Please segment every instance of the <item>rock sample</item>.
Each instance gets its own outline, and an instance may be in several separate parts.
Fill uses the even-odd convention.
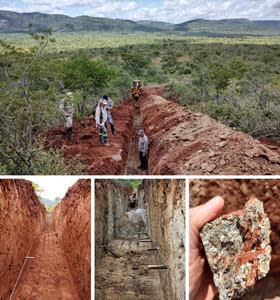
[[[200,233],[208,261],[214,276],[214,282],[219,291],[219,300],[239,299],[249,288],[253,287],[256,281],[266,276],[269,270],[271,248],[270,245],[270,223],[268,218],[264,211],[263,203],[255,198],[251,198],[245,205],[243,212],[239,212],[225,215],[205,225],[202,229]]]
[[[46,210],[39,200],[30,181],[19,179],[1,179],[0,182],[0,263],[0,300],[8,300],[15,284],[25,258],[28,254],[33,244],[34,240],[41,230],[44,225],[46,216]]]
[[[90,298],[91,258],[90,253],[90,228],[91,220],[90,216],[91,194],[91,180],[87,179],[79,179],[73,186],[69,188],[65,196],[60,203],[55,209],[53,213],[53,216],[61,243],[63,249],[71,272],[74,280],[77,285],[80,296],[80,299],[89,300]]]

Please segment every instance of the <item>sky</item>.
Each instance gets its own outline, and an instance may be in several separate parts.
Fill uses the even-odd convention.
[[[41,197],[46,198],[50,200],[55,200],[56,197],[63,198],[67,191],[69,187],[71,187],[78,179],[78,177],[72,176],[71,177],[67,176],[39,176],[33,177],[35,176],[28,177],[27,175],[26,179],[38,184],[45,191],[41,193],[40,194]]]
[[[86,15],[100,17],[117,18],[135,20],[149,20],[162,21],[174,23],[179,23],[198,18],[214,19],[237,18],[247,18],[253,20],[274,20],[280,18],[280,0],[185,0],[107,0],[0,0],[0,10],[8,10],[20,12],[32,12],[36,11],[44,13],[54,13],[65,14],[73,17],[81,15]]]

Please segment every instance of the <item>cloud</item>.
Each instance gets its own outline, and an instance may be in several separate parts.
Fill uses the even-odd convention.
[[[36,11],[48,13],[65,13],[73,16],[83,14],[94,16],[138,20],[148,20],[167,21],[173,23],[178,23],[197,18],[219,19],[234,18],[248,18],[253,20],[262,19],[279,19],[280,15],[280,0],[161,0],[160,4],[157,0],[137,0],[50,0],[11,0],[9,5],[2,5],[0,0],[0,9],[5,6],[6,10],[10,7],[13,12],[18,6],[18,11]]]

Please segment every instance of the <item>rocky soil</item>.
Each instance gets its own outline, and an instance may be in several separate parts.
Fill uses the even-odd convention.
[[[90,299],[91,258],[90,253],[90,228],[91,221],[90,217],[91,195],[91,180],[87,179],[79,179],[69,190],[59,205],[58,205],[53,213],[54,223],[56,227],[58,236],[68,264],[74,282],[77,287],[78,294],[80,299],[86,300]]]
[[[220,175],[265,174],[280,174],[280,154],[276,145],[265,145],[246,134],[234,131],[228,127],[200,113],[194,113],[172,101],[169,101],[160,96],[163,90],[158,87],[144,88],[145,94],[141,97],[140,108],[143,124],[150,139],[150,174],[158,174],[171,175],[175,174],[210,175],[216,174]]]
[[[256,197],[264,202],[264,208],[270,220],[272,233],[271,236],[272,258],[270,268],[270,277],[260,281],[251,293],[247,294],[244,299],[262,300],[265,299],[280,299],[279,283],[280,267],[280,204],[279,200],[280,194],[280,181],[272,179],[262,180],[264,179],[247,179],[231,180],[227,180],[192,180],[190,183],[190,206],[193,207],[206,202],[210,199],[218,195],[222,196],[225,200],[225,206],[224,213],[229,213],[233,211],[240,210],[248,199],[252,197]],[[267,288],[261,288],[267,285]]]
[[[15,285],[18,276],[24,261],[25,257],[29,255],[35,237],[40,233],[41,229],[45,222],[46,212],[45,208],[42,206],[36,195],[31,182],[20,179],[2,179],[0,182],[0,229],[1,227],[0,239],[0,300],[8,300]]]

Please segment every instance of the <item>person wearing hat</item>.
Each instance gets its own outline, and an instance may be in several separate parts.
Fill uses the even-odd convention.
[[[107,105],[106,105],[108,120],[110,125],[111,131],[114,136],[115,133],[115,129],[112,115],[113,105],[113,100],[106,95],[105,94],[102,98],[105,102],[106,100]]]
[[[140,129],[138,133],[139,136],[138,147],[140,162],[140,166],[137,168],[146,171],[148,170],[148,152],[149,142],[148,138],[145,133],[143,129]]]
[[[66,132],[66,137],[68,141],[71,141],[73,132],[73,123],[74,107],[72,102],[73,100],[73,93],[71,92],[67,92],[66,95],[66,97],[62,99],[59,106],[59,110],[63,117],[65,122]]]
[[[95,114],[96,127],[99,128],[99,141],[101,144],[108,145],[108,135],[106,126],[107,118],[107,111],[106,107],[107,103],[105,100],[100,100],[98,104],[96,109]]]

